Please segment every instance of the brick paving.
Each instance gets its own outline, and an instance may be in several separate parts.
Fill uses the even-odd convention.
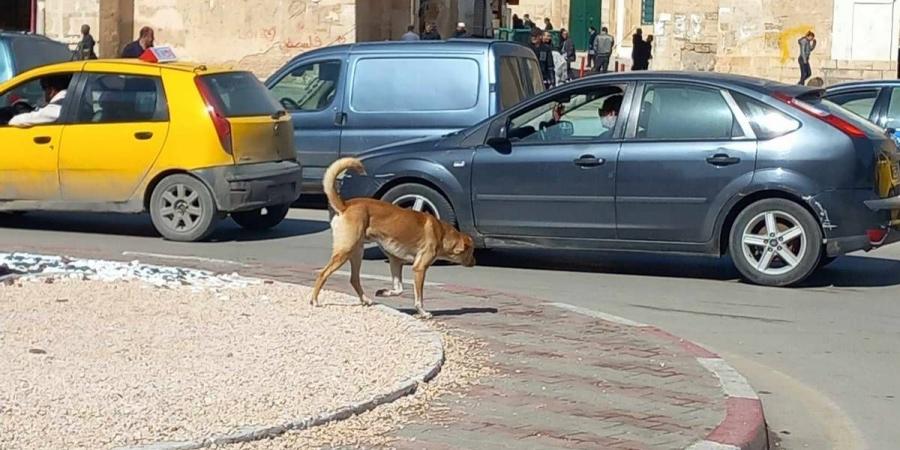
[[[717,378],[697,363],[696,352],[656,329],[626,326],[600,320],[547,305],[537,299],[474,288],[446,285],[426,287],[426,306],[437,320],[486,341],[498,374],[470,391],[460,402],[451,402],[453,421],[437,423],[413,423],[396,432],[392,448],[403,449],[682,449],[707,437],[725,418],[726,402]],[[315,276],[314,267],[280,267],[269,265],[240,271],[244,274],[303,284],[311,283]],[[376,300],[412,314],[412,292],[409,288],[402,298]],[[334,275],[326,288],[351,293],[348,277]],[[365,290],[371,293],[389,283],[363,279]]]

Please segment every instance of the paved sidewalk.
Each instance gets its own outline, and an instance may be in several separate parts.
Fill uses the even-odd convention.
[[[629,449],[766,450],[766,431],[761,405],[754,391],[736,371],[710,351],[654,327],[568,305],[493,291],[450,285],[426,285],[426,306],[434,315],[434,319],[486,342],[498,374],[468,392],[465,398],[449,400],[451,421],[413,423],[394,433],[393,449]],[[267,265],[240,267],[239,274],[308,285],[314,280],[317,267]],[[412,314],[412,290],[410,286],[401,298],[375,300]],[[213,262],[179,261],[178,265],[223,272],[233,272],[237,267]],[[335,274],[325,288],[350,293],[349,280],[345,275]],[[363,285],[368,294],[387,286],[387,282],[363,278]],[[141,258],[142,262],[168,264],[173,261]],[[97,255],[88,256],[122,259],[122,255]],[[597,297],[598,309],[602,309],[602,295]]]
[[[486,341],[500,375],[473,389],[460,403],[450,402],[455,421],[439,424],[415,423],[397,432],[394,448],[402,449],[685,449],[766,449],[762,408],[755,394],[742,378],[713,353],[656,328],[581,309],[503,293],[458,286],[426,286],[426,306],[437,320]],[[263,267],[243,269],[244,274],[303,284],[311,283],[315,276],[314,267]],[[376,300],[413,314],[411,288],[400,298]],[[325,288],[350,292],[348,277],[335,275]],[[373,292],[387,282],[362,280],[366,292]]]

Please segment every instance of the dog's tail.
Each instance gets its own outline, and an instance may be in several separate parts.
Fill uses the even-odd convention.
[[[331,164],[326,171],[323,180],[323,188],[328,200],[329,205],[338,215],[342,213],[346,210],[346,204],[335,187],[336,180],[344,171],[352,169],[356,172],[362,175],[366,174],[363,164],[359,159],[350,157],[340,159]]]

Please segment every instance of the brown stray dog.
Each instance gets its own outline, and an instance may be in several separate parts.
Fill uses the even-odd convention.
[[[438,258],[470,267],[474,265],[474,242],[471,237],[458,231],[452,226],[428,214],[405,209],[383,201],[367,198],[360,198],[344,201],[335,188],[336,179],[343,172],[350,169],[364,175],[366,170],[357,158],[344,158],[335,162],[327,169],[323,181],[323,187],[331,207],[335,212],[331,225],[333,236],[333,249],[330,261],[317,277],[310,301],[313,306],[318,306],[318,294],[329,277],[349,260],[351,264],[351,283],[363,305],[372,305],[372,300],[365,296],[360,281],[360,271],[365,243],[375,241],[389,258],[393,284],[392,289],[377,290],[376,296],[398,296],[403,292],[402,268],[405,263],[411,263],[415,277],[414,289],[416,310],[422,319],[432,317],[423,307],[423,291],[426,271]]]

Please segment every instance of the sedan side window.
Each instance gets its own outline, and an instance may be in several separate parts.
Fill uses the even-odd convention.
[[[828,99],[859,116],[869,120],[878,96],[878,89],[870,89],[868,90],[856,91],[829,95]]]
[[[887,114],[885,127],[888,128],[900,129],[900,88],[893,88]]]
[[[303,65],[293,70],[276,83],[271,89],[272,94],[287,111],[319,111],[329,108],[333,102],[340,76],[341,61],[324,61]]]
[[[617,123],[624,93],[621,88],[607,86],[568,94],[563,97],[558,97],[518,115],[511,119],[508,135],[511,140],[527,143],[546,143],[611,140]]]
[[[650,84],[645,87],[636,133],[637,139],[670,140],[722,140],[742,136],[743,132],[731,109],[719,90],[704,87],[670,84]]]
[[[78,106],[76,123],[115,123],[168,121],[168,110],[165,96],[160,78],[155,77],[130,75],[93,73],[87,76],[84,91]]]

